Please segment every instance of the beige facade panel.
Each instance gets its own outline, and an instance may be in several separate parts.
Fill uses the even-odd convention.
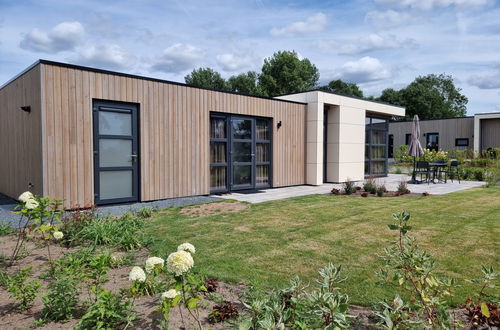
[[[37,194],[41,194],[43,190],[42,169],[42,140],[41,121],[42,117],[41,102],[40,67],[36,65],[0,89],[0,192],[15,198],[28,189]],[[22,111],[20,106],[31,106],[31,112]]]
[[[455,144],[456,139],[460,139],[467,138],[469,141],[469,147],[460,147],[473,149],[474,123],[474,117],[463,117],[461,118],[435,120],[421,120],[420,123],[421,134],[420,141],[423,148],[426,146],[426,135],[429,133],[439,133],[439,149],[448,150],[458,148]],[[406,121],[404,122],[391,122],[389,125],[389,134],[394,136],[394,151],[402,145],[406,143],[406,134],[411,134],[412,121]]]
[[[482,150],[486,150],[489,148],[500,148],[500,118],[491,118],[489,119],[481,119],[481,143],[480,145]]]
[[[209,117],[211,111],[255,116],[270,117],[274,119],[272,181],[273,187],[305,184],[305,146],[306,106],[301,104],[238,95],[196,88],[164,82],[129,77],[49,64],[41,64],[44,89],[43,105],[45,112],[42,125],[45,133],[43,137],[44,151],[44,194],[66,199],[65,207],[90,206],[94,201],[93,164],[92,99],[139,103],[140,181],[140,200],[146,201],[177,197],[209,194]],[[282,121],[282,128],[276,129],[277,121]]]

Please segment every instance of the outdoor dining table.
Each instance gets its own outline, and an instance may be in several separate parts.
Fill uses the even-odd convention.
[[[435,181],[437,178],[438,184],[439,182],[444,183],[442,182],[446,183],[446,181],[442,179],[440,174],[441,172],[440,170],[447,167],[448,166],[447,162],[430,162],[429,165],[430,169],[431,167],[432,175],[432,183],[436,183]]]

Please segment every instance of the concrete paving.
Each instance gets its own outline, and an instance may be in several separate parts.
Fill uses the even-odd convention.
[[[342,189],[342,184],[332,184],[328,183],[318,186],[304,185],[280,188],[261,190],[254,193],[237,193],[235,192],[218,196],[218,197],[252,203],[257,203],[294,197],[315,194],[327,194],[331,192],[332,188]],[[407,187],[413,193],[420,193],[427,192],[432,195],[440,195],[454,192],[485,185],[485,182],[467,181],[457,181],[451,182],[449,179],[447,183],[438,183],[408,184]],[[387,190],[392,191],[396,191],[398,186],[401,181],[408,181],[410,177],[404,174],[389,174],[388,177],[380,178],[376,179],[377,184],[385,184]],[[363,180],[355,184],[362,187]]]

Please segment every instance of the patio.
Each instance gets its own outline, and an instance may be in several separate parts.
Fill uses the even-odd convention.
[[[333,184],[328,183],[317,186],[304,185],[247,192],[239,193],[234,192],[228,194],[213,196],[225,199],[231,199],[251,203],[257,203],[294,197],[315,194],[328,194],[333,188],[342,189],[342,184]],[[429,184],[425,183],[421,184],[408,184],[408,189],[413,193],[421,193],[426,192],[432,195],[441,195],[476,187],[484,186],[486,182],[468,181],[461,181],[460,184],[457,180],[451,181],[449,179],[447,183]],[[390,174],[386,177],[377,179],[378,184],[384,183],[388,191],[395,191],[401,181],[409,181],[410,177],[405,174]],[[357,185],[361,186],[363,182],[357,182]]]

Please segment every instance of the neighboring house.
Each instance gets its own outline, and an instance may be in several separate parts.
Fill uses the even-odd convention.
[[[420,120],[420,127],[421,135],[420,140],[422,147],[434,150],[442,149],[447,151],[451,149],[472,149],[476,152],[490,148],[496,148],[500,147],[500,113],[485,113],[467,117],[430,120]],[[389,124],[389,158],[393,157],[394,151],[404,144],[408,145],[410,140],[412,121],[391,121]]]
[[[213,90],[162,80],[48,61],[40,60],[0,88],[0,192],[14,198],[27,189],[35,193],[63,199],[65,208],[88,207],[92,205],[154,200],[244,190],[307,184],[318,185],[324,182],[339,182],[363,179],[365,175],[387,175],[387,134],[389,117],[404,116],[405,108],[317,91],[282,96],[278,98],[266,98]]]

